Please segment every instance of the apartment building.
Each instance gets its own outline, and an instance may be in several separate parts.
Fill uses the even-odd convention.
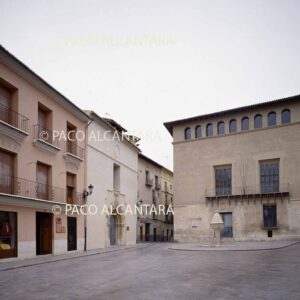
[[[300,95],[286,98],[228,110],[165,123],[165,126],[173,137],[174,153],[174,166],[175,240],[185,242],[207,242],[211,241],[213,234],[210,223],[214,214],[219,213],[223,219],[224,227],[221,232],[222,241],[243,240],[300,239],[300,183],[298,173],[300,169]]]
[[[137,242],[160,241],[169,241],[173,240],[173,217],[170,211],[167,215],[163,213],[159,214],[159,205],[165,205],[165,212],[167,212],[167,206],[172,204],[172,181],[173,173],[161,165],[139,152],[138,165],[138,201],[140,205],[144,205],[155,206],[157,214],[145,209],[142,214],[137,215]]]
[[[87,164],[87,182],[91,182],[95,187],[92,195],[88,197],[88,205],[97,207],[97,213],[88,214],[87,219],[87,249],[94,249],[108,247],[112,245],[128,245],[136,243],[136,225],[137,219],[134,213],[134,207],[137,202],[137,187],[138,155],[139,149],[136,145],[136,140],[126,134],[126,129],[112,119],[103,118],[99,116],[94,112],[87,112],[92,120],[88,127]],[[128,205],[132,210],[132,215],[130,210],[126,211]]]
[[[85,187],[84,176],[84,156],[85,140],[76,140],[76,133],[80,131],[84,132],[89,120],[87,115],[61,94],[6,50],[0,46],[0,258],[8,258],[15,257],[22,258],[35,257],[36,255],[64,253],[68,251],[79,251],[84,249],[84,217],[64,212],[65,204],[69,203],[72,207],[82,204]],[[54,215],[52,211],[55,205],[58,213]],[[60,137],[55,136],[54,131],[62,133]]]

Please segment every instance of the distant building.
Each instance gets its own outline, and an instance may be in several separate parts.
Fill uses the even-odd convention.
[[[138,201],[140,205],[147,205],[151,206],[153,205],[158,213],[148,213],[144,211],[142,215],[138,215],[137,228],[137,242],[158,241],[169,241],[173,240],[173,215],[170,213],[166,215],[163,213],[159,214],[159,206],[164,206],[164,211],[167,212],[168,205],[172,205],[173,191],[172,187],[173,183],[173,173],[161,165],[139,152],[138,169],[139,170],[138,177]]]
[[[185,242],[207,242],[212,238],[213,232],[210,226],[210,222],[215,212],[221,213],[225,226],[221,233],[222,239],[249,240],[292,239],[300,239],[300,181],[298,173],[300,169],[300,95],[287,98],[223,111],[165,123],[167,129],[173,137],[174,153],[174,166],[175,240]]]

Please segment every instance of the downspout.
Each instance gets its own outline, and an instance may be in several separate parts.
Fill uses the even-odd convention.
[[[86,190],[87,186],[87,172],[88,174],[87,166],[88,148],[88,128],[92,121],[90,119],[85,127],[85,150],[84,169],[84,190]],[[87,217],[85,213],[84,216],[84,251],[87,251]],[[86,202],[87,200],[87,199],[88,195],[86,198]]]

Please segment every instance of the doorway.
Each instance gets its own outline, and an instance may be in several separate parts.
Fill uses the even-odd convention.
[[[153,241],[156,241],[157,240],[156,235],[156,228],[154,228],[153,231]]]
[[[229,213],[220,213],[221,216],[224,223],[224,227],[225,228],[221,229],[221,237],[225,237],[232,238],[233,236],[232,218],[232,214],[231,212]]]
[[[142,243],[143,239],[143,226],[140,226],[140,240]]]
[[[77,218],[75,217],[67,217],[68,233],[68,251],[72,251],[77,250]]]
[[[51,254],[52,252],[52,214],[50,213],[37,212],[36,215],[36,254],[39,255]]]
[[[110,217],[110,245],[115,245],[116,243],[116,216],[112,215]]]
[[[146,243],[148,241],[150,241],[150,223],[146,223],[145,226],[145,239]]]

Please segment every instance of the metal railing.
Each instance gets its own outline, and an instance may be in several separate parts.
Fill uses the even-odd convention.
[[[281,185],[260,186],[262,185],[253,186],[233,187],[229,187],[210,189],[206,189],[205,192],[205,196],[209,198],[210,197],[224,197],[237,196],[258,195],[272,195],[276,194],[289,193],[289,184],[279,184]]]
[[[60,149],[62,148],[62,141],[57,137],[55,137],[53,131],[40,125],[34,125],[34,139],[40,140],[49,144]]]
[[[28,133],[28,123],[29,119],[8,107],[2,104],[0,104],[0,121],[4,122],[14,127],[27,133]]]
[[[64,203],[70,202],[70,199],[67,198],[67,190],[63,188],[58,187],[24,179],[4,174],[0,174],[0,193],[8,194],[13,195],[24,197]],[[74,192],[72,196],[72,204],[77,204],[79,205],[83,203],[83,197],[81,193]]]
[[[69,153],[77,157],[78,157],[83,160],[84,158],[84,149],[76,144],[77,143],[72,142],[68,140],[66,141],[65,142],[65,147],[64,151],[67,153]]]

